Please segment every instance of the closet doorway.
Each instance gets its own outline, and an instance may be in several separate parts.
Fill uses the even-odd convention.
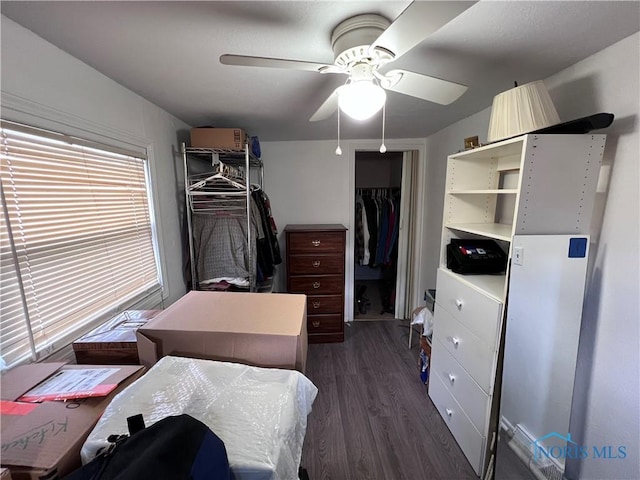
[[[391,320],[406,317],[407,291],[408,278],[411,274],[407,260],[411,233],[410,211],[411,197],[411,181],[414,164],[412,152],[390,151],[383,154],[373,151],[355,151],[355,172],[353,277],[353,319],[357,321],[364,320]]]

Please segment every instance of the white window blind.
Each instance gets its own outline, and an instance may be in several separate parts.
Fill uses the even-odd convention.
[[[1,192],[2,208],[0,241],[0,347],[2,356],[9,365],[28,357],[36,360],[69,343],[88,325],[158,290],[160,286],[149,206],[145,158],[63,135],[29,128],[3,121],[1,127]]]

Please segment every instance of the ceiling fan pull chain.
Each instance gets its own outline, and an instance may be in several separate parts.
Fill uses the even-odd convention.
[[[379,150],[383,155],[387,150],[386,147],[384,143],[385,129],[386,106],[386,101],[384,105],[383,103],[382,112],[382,143]]]
[[[337,142],[338,144],[335,153],[338,156],[342,155],[342,151],[340,145],[340,110],[339,108],[337,112],[338,116],[338,127]]]

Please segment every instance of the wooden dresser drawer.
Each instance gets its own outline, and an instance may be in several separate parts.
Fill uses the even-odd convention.
[[[292,232],[287,235],[287,247],[290,254],[336,253],[341,254],[345,251],[345,236],[344,232],[328,232],[320,231],[318,232]]]
[[[343,273],[344,269],[344,258],[342,254],[316,254],[312,255],[290,255],[287,266],[289,274],[293,275],[308,274],[306,275],[326,274],[330,274],[334,273],[339,274]]]
[[[291,276],[289,279],[289,293],[302,293],[310,295],[321,294],[342,294],[344,289],[343,275],[320,275],[316,276],[310,275],[304,276]]]
[[[431,357],[431,372],[439,375],[442,381],[476,427],[480,432],[484,432],[488,425],[489,406],[490,398],[451,355],[439,340],[434,339],[432,347],[433,354]]]
[[[485,441],[485,437],[479,432],[454,398],[447,389],[440,377],[436,374],[431,376],[429,384],[429,396],[447,425],[465,455],[474,469],[477,475],[481,475],[481,462],[484,457]]]
[[[493,349],[497,349],[497,343],[499,323],[502,307],[502,303],[496,299],[484,294],[463,282],[446,270],[439,268],[437,274],[437,303],[445,309],[472,332]]]
[[[320,333],[337,333],[342,332],[344,320],[342,314],[329,314],[325,315],[308,315],[307,320],[307,330],[309,334]]]
[[[476,336],[436,302],[433,331],[433,336],[443,344],[447,350],[454,358],[471,376],[486,393],[492,394],[494,374],[494,361],[495,351]]]
[[[284,229],[286,240],[287,292],[307,295],[307,329],[308,343],[344,342],[344,304],[346,227],[338,224],[288,224]]]
[[[307,315],[332,313],[341,314],[344,303],[342,295],[307,295]]]

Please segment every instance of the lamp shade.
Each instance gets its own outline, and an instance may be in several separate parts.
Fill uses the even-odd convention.
[[[538,81],[522,85],[501,93],[494,97],[489,124],[488,141],[493,142],[533,131],[560,123],[560,119],[543,81]]]
[[[364,120],[370,118],[381,109],[386,100],[386,94],[383,88],[367,80],[353,82],[338,88],[338,100],[339,108],[347,115],[357,120]]]

